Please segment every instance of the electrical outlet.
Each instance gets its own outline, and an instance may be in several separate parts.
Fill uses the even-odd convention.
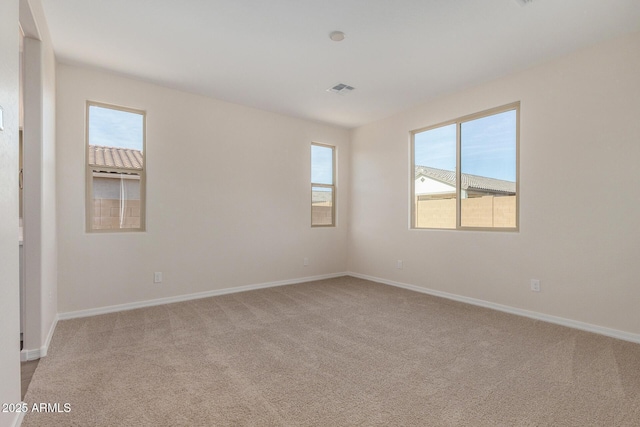
[[[162,281],[162,272],[155,272],[154,275],[154,283],[161,283]]]
[[[535,292],[539,292],[541,291],[540,284],[540,280],[538,279],[531,279],[530,283],[531,291]]]
[[[401,260],[397,260],[397,264],[396,265],[397,269],[403,269],[403,261]]]
[[[309,266],[309,259],[308,257],[304,257],[303,260],[303,266]]]

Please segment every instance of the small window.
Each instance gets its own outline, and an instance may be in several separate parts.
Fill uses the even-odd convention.
[[[87,143],[86,150],[87,192],[86,203],[87,231],[92,232],[125,231],[144,231],[145,224],[145,112],[116,106],[87,102]]]
[[[417,228],[508,230],[518,230],[518,150],[519,102],[430,127],[411,132],[413,165],[412,176],[412,227]]]
[[[335,226],[335,147],[322,144],[313,143],[311,146],[311,226]]]

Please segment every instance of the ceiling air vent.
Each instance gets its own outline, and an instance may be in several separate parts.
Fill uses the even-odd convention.
[[[326,90],[329,92],[336,93],[342,95],[344,95],[354,90],[355,88],[349,85],[341,83],[340,83]]]

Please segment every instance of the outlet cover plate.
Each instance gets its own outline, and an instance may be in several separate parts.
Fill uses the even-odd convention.
[[[531,279],[530,283],[531,291],[535,292],[539,292],[541,291],[540,284],[540,280],[538,279]]]

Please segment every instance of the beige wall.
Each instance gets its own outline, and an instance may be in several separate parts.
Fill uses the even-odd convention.
[[[92,184],[93,192],[93,208],[91,214],[93,216],[91,228],[95,230],[128,228],[139,229],[141,225],[141,215],[142,209],[140,197],[140,179],[123,179],[99,177],[94,176]],[[121,186],[125,189],[124,198],[120,199]],[[199,206],[195,205],[191,208],[197,212]]]
[[[423,104],[397,115],[354,130],[352,138],[349,249],[349,270],[360,274],[559,317],[635,334],[640,334],[639,286],[640,268],[636,258],[640,250],[640,229],[636,222],[640,216],[638,163],[640,149],[640,34],[636,33],[573,54],[508,77]],[[446,230],[409,230],[410,188],[409,131],[515,101],[521,101],[520,164],[520,232],[477,232]],[[530,278],[541,279],[542,293],[532,293],[529,287]],[[395,268],[398,259],[404,260],[403,269]]]
[[[140,200],[131,200],[109,199],[101,198],[103,199],[93,199],[93,224],[92,228],[95,230],[131,228],[136,229],[140,228],[141,220],[141,209]],[[196,205],[191,208],[197,211],[198,207]]]
[[[517,201],[516,196],[483,196],[481,197],[466,198],[461,200],[461,226],[466,227],[493,227],[516,228],[516,209]],[[457,206],[455,197],[446,199],[416,200],[416,228],[439,228],[456,229],[456,212]]]
[[[57,71],[58,208],[60,253],[59,260],[59,313],[68,312],[226,288],[337,273],[346,271],[346,248],[349,133],[345,130],[198,96],[111,74],[59,63]],[[84,112],[86,99],[147,110],[147,172],[146,233],[85,234]],[[310,228],[310,143],[314,141],[337,146],[338,165],[337,228]],[[153,284],[153,271],[163,271],[163,284]],[[309,258],[309,266],[303,267],[303,257]]]
[[[417,228],[437,228],[456,229],[456,220],[457,200],[454,198],[447,199],[417,200],[415,203],[415,219]]]
[[[26,316],[23,353],[25,358],[36,358],[46,353],[47,341],[50,337],[57,313],[57,268],[56,175],[55,102],[55,59],[47,25],[40,0],[22,0],[20,21],[27,19],[23,15],[30,13],[36,28],[25,29],[24,52],[24,198],[24,250],[25,258]]]
[[[315,225],[324,225],[331,224],[332,208],[330,203],[325,202],[321,205],[317,204],[313,204],[311,213],[312,215],[311,223]]]
[[[0,1],[0,68],[0,105],[3,110],[4,130],[0,132],[0,403],[20,402],[19,342],[19,302],[18,237],[18,138],[19,131],[18,94],[18,66],[19,48],[18,25],[18,0]],[[16,414],[0,412],[0,427],[14,426]]]

